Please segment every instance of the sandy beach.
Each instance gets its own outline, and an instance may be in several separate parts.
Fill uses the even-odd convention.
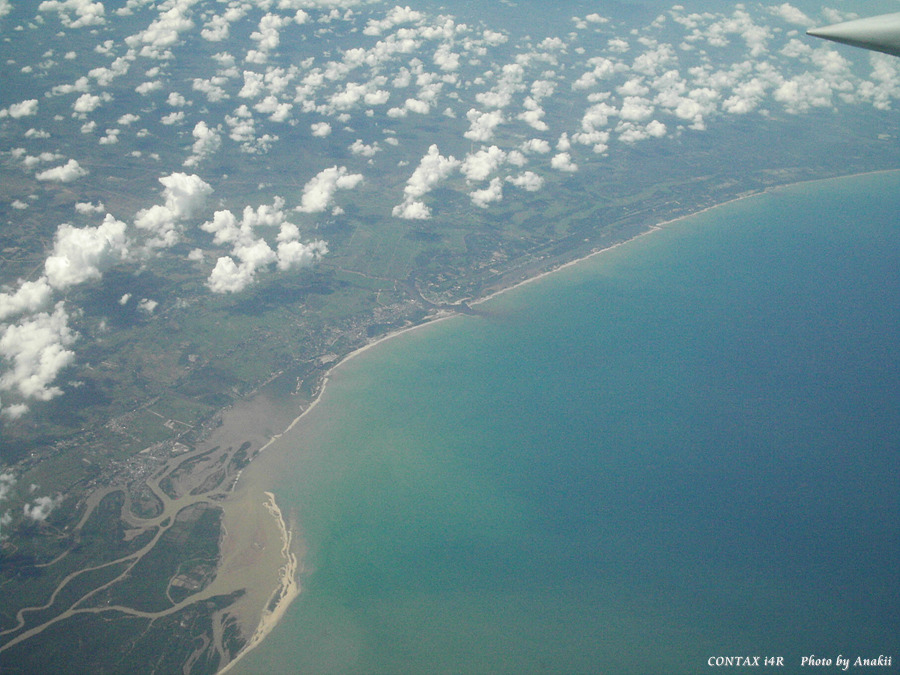
[[[347,354],[333,364],[326,373],[315,398],[278,433],[269,436],[254,455],[254,460],[244,472],[224,508],[227,533],[223,543],[223,551],[254,546],[253,537],[246,534],[253,528],[258,528],[247,515],[247,508],[251,500],[268,516],[270,532],[277,532],[281,546],[270,546],[267,556],[251,555],[245,561],[253,565],[252,571],[245,565],[241,565],[244,584],[252,587],[253,602],[242,602],[238,618],[249,638],[244,648],[220,672],[227,672],[246,654],[260,644],[278,623],[301,590],[298,577],[302,569],[302,543],[287,525],[273,493],[265,490],[265,474],[260,465],[267,463],[261,454],[299,424],[321,401],[334,370],[361,354],[386,341],[432,324],[463,315],[444,308],[417,324],[408,326],[375,339]],[[652,225],[642,232],[627,239],[593,251],[577,259],[563,263],[479,298],[469,300],[468,305],[478,305],[509,291],[556,273],[687,219],[748,198],[802,184],[831,179],[825,178],[780,185],[741,195],[726,201]],[[248,615],[247,608],[258,605],[263,596],[267,598],[261,614]],[[232,575],[237,567],[223,565],[222,572]],[[892,172],[887,170],[853,174],[860,176]],[[273,580],[273,569],[278,571]]]
[[[280,568],[277,587],[270,595],[254,632],[242,650],[219,672],[224,673],[230,670],[248,653],[261,643],[276,625],[292,602],[300,593],[298,561],[301,554],[292,548],[292,533],[286,524],[282,513],[276,502],[274,493],[265,492],[266,499],[264,507],[268,514],[277,524],[281,540],[280,557],[282,564]]]

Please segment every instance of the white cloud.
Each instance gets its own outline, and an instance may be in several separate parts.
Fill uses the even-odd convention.
[[[619,140],[626,143],[633,143],[650,138],[658,138],[663,136],[667,133],[667,129],[665,125],[657,120],[653,120],[644,126],[638,125],[630,121],[622,121],[617,125],[616,130],[619,134]]]
[[[18,403],[3,407],[0,413],[7,418],[13,420],[17,419],[25,415],[29,410],[29,405],[22,403]],[[13,521],[7,510],[0,519],[0,529],[7,526]],[[0,535],[0,539],[2,539],[3,535]]]
[[[101,213],[105,211],[105,205],[99,201],[97,205],[87,202],[79,202],[75,204],[75,210],[79,213],[87,215],[88,214]]]
[[[364,35],[375,36],[380,36],[386,31],[400,24],[420,22],[424,19],[424,14],[418,11],[412,9],[408,6],[402,7],[396,6],[390,10],[385,18],[381,20],[370,19],[363,31]]]
[[[159,303],[154,300],[145,298],[140,300],[138,304],[138,309],[148,314],[153,314]]]
[[[38,107],[38,99],[28,99],[11,105],[7,108],[0,110],[0,119],[8,116],[15,119],[36,115]]]
[[[373,157],[378,152],[382,150],[377,141],[370,145],[364,144],[361,139],[358,139],[348,147],[353,154],[365,157]]]
[[[298,212],[313,213],[325,211],[332,202],[335,192],[339,189],[353,189],[363,180],[362,174],[350,174],[345,166],[339,167],[335,166],[323,170],[308,182],[304,187],[300,206],[296,207]]]
[[[83,117],[88,113],[94,111],[100,104],[102,100],[101,96],[87,93],[84,93],[73,103],[72,108],[76,114]]]
[[[532,192],[540,190],[544,184],[544,179],[540,176],[530,171],[526,171],[521,174],[507,177],[506,181],[515,186],[526,190]]]
[[[195,26],[189,15],[191,11],[191,0],[179,2],[169,2],[159,5],[160,12],[158,16],[146,29],[139,33],[126,38],[126,44],[133,49],[140,48],[139,55],[148,58],[165,59],[171,56],[169,48],[174,46],[179,42],[181,33],[189,30]]]
[[[450,72],[458,70],[460,63],[460,53],[452,52],[449,44],[442,44],[435,52],[433,58],[434,63],[443,71]]]
[[[284,200],[277,196],[273,205],[263,205],[254,210],[250,207],[245,207],[240,224],[230,211],[216,211],[213,220],[203,224],[200,229],[214,234],[214,244],[232,243],[231,256],[220,256],[207,281],[207,285],[214,293],[233,293],[242,291],[254,282],[258,270],[276,263],[279,270],[284,271],[297,267],[312,264],[327,253],[327,245],[323,240],[306,244],[299,241],[299,230],[296,225],[287,222],[283,209]],[[255,227],[279,227],[277,251],[273,251],[269,244],[255,233]]]
[[[889,110],[894,99],[900,98],[900,70],[896,62],[896,58],[887,55],[874,53],[869,56],[872,67],[871,80],[864,81],[860,84],[859,93],[865,100],[871,100],[874,107],[880,110]]]
[[[294,268],[307,266],[315,262],[328,253],[326,242],[318,240],[307,244],[297,241],[283,241],[279,243],[277,249],[278,269],[284,271]]]
[[[813,21],[799,9],[786,2],[780,5],[768,7],[769,12],[776,16],[778,16],[787,22],[803,26],[809,27],[813,26]]]
[[[569,153],[567,152],[561,152],[551,157],[551,167],[560,171],[573,173],[578,171],[578,165],[573,162]]]
[[[609,39],[608,44],[609,50],[615,53],[622,53],[627,52],[630,48],[629,43],[625,40],[619,37]]]
[[[215,128],[210,127],[202,120],[195,125],[191,135],[196,139],[192,147],[192,155],[185,160],[183,165],[187,167],[197,166],[201,161],[217,151],[221,145],[221,124]]]
[[[525,142],[521,146],[522,150],[527,153],[533,153],[546,154],[551,151],[551,147],[548,141],[543,139],[533,138]]]
[[[160,122],[165,125],[173,125],[178,123],[184,120],[186,114],[180,110],[178,111],[174,111],[165,115],[160,118]]]
[[[0,321],[3,321],[14,315],[24,313],[34,313],[48,304],[52,294],[51,289],[45,278],[42,277],[35,281],[24,281],[14,293],[10,292],[0,293]]]
[[[106,130],[106,135],[99,139],[99,144],[104,145],[110,145],[118,143],[118,137],[121,132],[122,131],[115,128]]]
[[[517,119],[522,120],[538,131],[546,131],[550,127],[542,120],[546,113],[537,102],[531,97],[526,97],[524,104],[526,110],[518,115]]]
[[[330,124],[326,122],[320,122],[316,123],[311,124],[312,135],[316,137],[325,137],[331,134],[332,128]]]
[[[479,181],[487,179],[489,175],[502,165],[506,158],[506,153],[495,145],[485,149],[480,150],[473,154],[468,154],[462,163],[460,169],[468,181]]]
[[[482,34],[483,39],[490,45],[494,46],[498,46],[507,42],[509,37],[503,33],[491,30],[484,30]]]
[[[36,174],[35,178],[40,181],[46,181],[68,183],[76,180],[88,174],[87,170],[81,167],[77,161],[73,159],[69,159],[65,165],[52,168]]]
[[[207,79],[199,78],[192,79],[192,90],[201,92],[206,95],[208,101],[213,103],[228,99],[229,97],[222,86],[228,81],[226,77],[216,76]],[[169,100],[169,105],[176,105],[172,100],[171,94]],[[183,100],[183,96],[179,95],[179,100]],[[183,105],[183,103],[179,103],[178,105]]]
[[[159,182],[164,186],[163,193],[165,205],[156,205],[138,212],[135,217],[135,225],[150,234],[151,238],[146,244],[151,248],[169,247],[180,241],[180,231],[177,225],[179,221],[190,218],[204,205],[207,198],[212,192],[212,188],[195,174],[189,175],[182,173],[175,173],[159,178]]]
[[[478,142],[485,142],[490,140],[493,136],[495,128],[505,121],[504,115],[499,111],[483,112],[473,108],[467,112],[467,118],[470,123],[470,127],[468,131],[463,134],[465,138]]]
[[[9,496],[12,490],[17,483],[17,480],[14,474],[8,472],[4,473],[0,473],[0,501],[4,501],[9,499]]]
[[[124,258],[128,251],[125,233],[126,225],[107,214],[102,224],[96,227],[75,228],[67,223],[59,226],[55,235],[53,251],[44,262],[44,271],[48,284],[56,289],[62,289],[91,280],[100,278],[103,271],[116,261]]]
[[[395,217],[407,219],[427,219],[431,217],[430,210],[420,199],[459,167],[461,162],[452,156],[446,157],[442,156],[437,145],[433,143],[409,179],[404,189],[404,201],[393,208],[392,213]]]
[[[61,394],[61,389],[51,385],[60,371],[71,363],[75,354],[66,348],[76,340],[76,334],[68,327],[68,316],[61,301],[56,306],[52,314],[45,312],[36,314],[23,319],[20,323],[7,326],[0,335],[0,356],[13,366],[11,370],[0,375],[0,391],[17,390],[25,399],[49,400]]]
[[[807,72],[791,78],[783,82],[773,93],[775,99],[783,104],[787,112],[794,114],[808,111],[811,107],[829,107],[833,106],[832,97],[832,88],[827,80],[811,73]]]
[[[408,200],[394,207],[391,214],[399,218],[411,220],[425,220],[431,218],[431,211],[423,202],[416,200]]]
[[[158,81],[147,81],[142,83],[135,88],[135,91],[139,94],[143,96],[158,90],[162,88],[162,82]]]
[[[652,104],[649,100],[635,96],[626,96],[623,100],[622,106],[618,114],[621,119],[631,121],[642,121],[652,116],[654,108]]]
[[[487,208],[492,203],[502,200],[502,181],[499,177],[495,177],[491,181],[488,187],[470,192],[470,197],[473,204],[481,208]]]
[[[48,518],[50,513],[62,502],[63,498],[61,495],[54,499],[48,496],[39,497],[30,505],[26,503],[23,508],[24,514],[27,518],[36,522],[43,522]]]
[[[168,94],[166,101],[167,105],[174,107],[182,107],[186,105],[187,101],[183,95],[178,92],[173,91]]]
[[[89,0],[44,0],[38,7],[39,12],[56,11],[63,25],[70,28],[79,28],[92,25],[101,25],[105,23],[104,15],[105,11],[102,3]],[[78,18],[73,19],[72,14]]]

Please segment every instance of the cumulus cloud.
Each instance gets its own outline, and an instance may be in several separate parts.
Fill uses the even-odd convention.
[[[195,166],[207,157],[216,152],[221,145],[221,125],[214,128],[209,127],[205,122],[201,120],[195,126],[192,132],[195,141],[192,147],[192,155],[185,160],[183,164],[186,167],[190,167]]]
[[[103,99],[100,95],[95,95],[87,93],[84,93],[73,103],[72,108],[75,114],[82,118],[86,117],[87,113],[93,112],[98,107],[99,107]]]
[[[578,171],[578,165],[572,161],[571,155],[567,152],[561,152],[551,157],[551,167],[560,171],[573,173]]]
[[[320,240],[309,243],[300,242],[298,227],[287,221],[283,208],[284,200],[277,196],[273,205],[263,205],[254,210],[249,206],[245,208],[240,223],[230,211],[217,211],[212,221],[203,224],[200,228],[214,235],[214,242],[218,244],[231,243],[232,247],[231,255],[219,257],[207,281],[207,285],[214,293],[234,293],[242,291],[254,282],[258,270],[274,264],[282,271],[311,264],[327,253],[327,244]],[[260,227],[276,227],[280,228],[277,238],[277,250],[273,249],[255,230]]]
[[[540,176],[530,171],[526,171],[521,174],[507,177],[506,181],[515,186],[527,190],[525,191],[534,192],[540,190],[544,184],[544,179]]]
[[[138,53],[145,58],[165,59],[171,56],[169,49],[178,43],[182,33],[193,28],[194,24],[190,17],[192,2],[169,2],[159,5],[159,15],[142,31],[126,38],[126,44],[132,49],[140,49]]]
[[[489,186],[483,189],[477,190],[470,193],[470,197],[473,204],[481,208],[486,208],[492,203],[502,200],[502,181],[498,176],[491,180]]]
[[[827,80],[812,73],[807,72],[784,81],[773,93],[773,97],[784,105],[786,111],[793,114],[805,112],[814,107],[829,107],[833,106],[832,93],[832,88]]]
[[[292,20],[288,17],[281,16],[267,12],[261,19],[258,25],[258,29],[251,33],[251,39],[255,40],[257,44],[257,49],[247,51],[246,61],[253,63],[266,63],[269,52],[277,47],[280,42],[279,30]]]
[[[217,263],[207,281],[207,285],[214,293],[231,293],[240,292],[252,283],[253,279],[252,270],[247,266],[240,266],[229,256],[218,257]]]
[[[490,140],[493,136],[495,128],[506,120],[504,116],[500,111],[482,112],[474,108],[467,111],[467,118],[470,123],[470,129],[463,134],[465,138],[478,142],[485,142]]]
[[[102,276],[102,272],[117,260],[123,259],[127,255],[126,224],[107,214],[102,224],[96,227],[76,228],[68,224],[59,225],[55,236],[53,252],[45,261],[44,271],[48,284],[56,289],[61,289],[90,280],[98,279]]]
[[[95,205],[89,202],[77,202],[75,205],[75,209],[78,213],[87,215],[90,214],[102,213],[106,210],[102,201]]]
[[[66,183],[72,182],[88,174],[88,171],[82,167],[75,159],[69,159],[65,165],[59,166],[37,173],[35,177],[38,181],[44,181]]]
[[[15,292],[8,292],[0,293],[0,322],[14,315],[25,313],[32,313],[46,306],[49,302],[52,292],[48,282],[43,277],[35,281],[24,281]]]
[[[667,129],[665,125],[657,120],[653,120],[645,125],[640,125],[630,121],[623,121],[617,125],[616,130],[619,134],[619,140],[626,143],[633,143],[651,138],[658,138],[663,136],[667,133]]]
[[[813,21],[799,9],[786,2],[780,5],[768,7],[769,12],[777,16],[790,23],[808,27],[813,26]]]
[[[151,248],[164,248],[172,246],[180,240],[181,234],[179,226],[180,221],[193,217],[204,205],[208,196],[212,193],[212,187],[197,176],[178,172],[158,179],[163,186],[164,205],[155,205],[147,209],[143,209],[136,214],[134,223],[138,228],[147,232],[150,237],[146,244]]]
[[[8,108],[0,109],[0,119],[4,118],[8,116],[14,119],[36,115],[38,107],[38,99],[29,99],[9,106]]]
[[[74,353],[67,348],[75,342],[76,334],[68,326],[68,316],[61,301],[55,307],[52,313],[44,312],[35,314],[5,328],[0,336],[0,357],[12,368],[0,376],[0,390],[6,391],[15,390],[26,399],[49,400],[61,394],[61,389],[52,385],[59,372],[73,361]]]
[[[62,502],[63,498],[61,495],[56,498],[52,498],[48,496],[39,497],[30,504],[25,504],[23,508],[25,517],[36,522],[44,522],[55,508]]]
[[[294,240],[282,241],[278,244],[277,249],[278,268],[282,271],[297,267],[302,267],[311,264],[327,254],[328,251],[326,242],[319,240],[314,241],[310,243],[304,243]]]
[[[546,154],[551,151],[551,147],[548,141],[542,139],[532,138],[522,144],[521,149],[527,153],[533,153]]]
[[[538,131],[546,131],[549,127],[543,120],[545,112],[536,100],[531,97],[527,97],[524,102],[524,106],[526,110],[518,115],[517,119],[522,120]]]
[[[361,139],[358,139],[348,147],[353,154],[365,157],[372,157],[381,150],[381,148],[377,141],[370,145],[365,144]]]
[[[105,24],[105,12],[104,5],[100,2],[95,2],[91,0],[45,0],[38,5],[38,10],[42,12],[56,11],[63,26],[71,28],[80,28],[86,26]]]
[[[362,174],[350,174],[345,166],[339,167],[335,166],[323,170],[308,182],[304,187],[300,206],[296,207],[298,212],[313,213],[325,211],[332,202],[335,192],[339,189],[353,189],[362,182],[363,178]]]
[[[431,210],[420,200],[423,196],[432,190],[436,185],[454,172],[460,166],[461,162],[452,156],[446,157],[442,156],[437,145],[433,143],[409,179],[404,189],[404,201],[393,208],[392,213],[395,217],[407,219],[427,219],[431,217]]]
[[[894,57],[881,54],[870,54],[870,61],[872,68],[871,79],[863,81],[859,87],[859,94],[865,99],[870,100],[875,108],[881,110],[889,110],[894,99],[900,98],[900,71]]]
[[[502,164],[506,158],[506,153],[494,144],[487,149],[483,149],[471,154],[467,155],[459,168],[468,181],[479,181],[487,179]]]
[[[424,14],[418,11],[412,9],[408,6],[402,7],[396,6],[390,10],[385,18],[380,20],[376,19],[370,19],[363,31],[364,35],[375,36],[379,36],[394,27],[401,24],[418,22],[424,20]]]
[[[8,500],[11,492],[17,482],[17,479],[14,474],[7,472],[3,473],[0,473],[0,501]]]
[[[319,122],[317,123],[313,123],[309,126],[311,126],[312,135],[316,137],[325,137],[331,134],[332,128],[330,124],[326,122]]]

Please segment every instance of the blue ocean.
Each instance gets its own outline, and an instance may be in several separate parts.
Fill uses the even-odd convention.
[[[478,305],[478,316],[455,317],[390,339],[335,369],[321,403],[271,451],[277,468],[270,480],[279,502],[307,547],[301,594],[268,640],[239,664],[244,673],[556,673],[667,674],[713,672],[709,659],[737,655],[784,659],[778,673],[834,672],[835,668],[801,667],[801,659],[893,655],[892,673],[900,670],[900,183],[896,172],[800,184],[731,203],[684,220]]]

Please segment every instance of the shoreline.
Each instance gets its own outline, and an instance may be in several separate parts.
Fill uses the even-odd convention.
[[[574,259],[495,291],[483,297],[468,301],[469,305],[479,305],[512,290],[539,280],[569,267],[577,265],[594,257],[666,228],[680,221],[698,216],[715,209],[755,197],[797,186],[833,180],[840,180],[880,174],[900,172],[900,169],[880,169],[839,176],[801,180],[768,187],[743,194],[721,202],[704,207],[696,211],[682,215],[651,225],[645,230],[626,239],[593,251],[579,258]]]
[[[299,595],[301,590],[298,580],[298,557],[292,549],[292,531],[287,527],[282,513],[275,500],[275,494],[266,490],[264,507],[278,524],[282,539],[281,555],[284,561],[279,578],[279,585],[272,593],[253,635],[237,655],[217,672],[225,673],[232,669],[242,658],[260,644],[278,623],[294,599]]]
[[[295,553],[291,549],[293,533],[286,525],[281,511],[275,501],[275,495],[269,491],[263,491],[267,499],[265,507],[277,522],[282,536],[282,554],[286,563],[281,567],[280,584],[272,593],[255,630],[247,644],[218,673],[225,673],[266,638],[283,616],[291,603],[299,596],[301,589],[297,577],[302,568]],[[626,239],[593,251],[581,257],[566,262],[473,300],[462,300],[469,305],[479,305],[508,292],[546,277],[668,227],[683,220],[701,215],[712,210],[750,198],[796,186],[833,180],[840,180],[879,174],[900,172],[900,169],[883,169],[839,176],[803,180],[772,186],[740,195],[716,204],[648,226],[645,230]],[[331,365],[325,373],[314,399],[283,431],[270,437],[253,455],[253,461],[264,451],[290,431],[319,404],[335,369],[381,343],[412,331],[456,317],[465,316],[463,312],[446,309],[441,309],[418,323],[395,330],[371,341],[348,353]],[[240,475],[232,487],[233,491],[240,480]],[[271,601],[278,598],[273,608]]]

